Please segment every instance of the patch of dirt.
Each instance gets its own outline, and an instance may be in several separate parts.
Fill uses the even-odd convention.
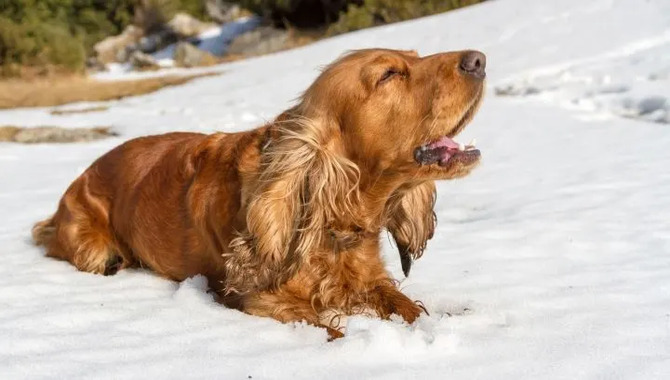
[[[118,135],[108,127],[72,128],[64,128],[52,126],[44,126],[28,128],[13,126],[0,126],[0,142],[10,142],[27,144],[46,143],[61,143],[86,142],[110,137]]]
[[[13,79],[0,81],[0,109],[23,107],[43,107],[56,106],[75,102],[88,101],[100,101],[115,100],[127,97],[151,93],[168,86],[180,85],[197,78],[217,75],[221,73],[201,73],[184,76],[164,76],[133,80],[115,81],[99,81],[84,77],[60,76],[42,79],[27,80],[23,79]]]

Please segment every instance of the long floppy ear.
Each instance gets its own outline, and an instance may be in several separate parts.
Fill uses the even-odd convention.
[[[242,294],[254,291],[274,289],[292,277],[307,258],[321,244],[327,224],[341,216],[350,214],[357,195],[359,172],[357,166],[346,158],[338,151],[339,129],[327,123],[301,118],[276,121],[274,135],[261,156],[258,184],[249,201],[246,217],[246,230],[231,242],[232,253],[227,255],[226,268],[227,275],[225,287],[226,291]]]
[[[387,209],[387,229],[392,235],[398,247],[400,256],[403,273],[408,277],[413,261],[421,257],[426,247],[428,240],[432,238],[436,224],[436,216],[433,210],[436,198],[436,189],[433,181],[427,181],[412,187],[399,189],[391,196]]]

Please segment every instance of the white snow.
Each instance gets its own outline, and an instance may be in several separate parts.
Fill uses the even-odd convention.
[[[215,67],[224,74],[144,96],[103,103],[111,108],[103,112],[54,116],[46,108],[0,111],[0,124],[81,126],[112,125],[122,137],[90,143],[66,145],[0,145],[0,379],[41,378],[89,378],[362,379],[666,379],[670,373],[670,124],[662,121],[668,112],[670,53],[670,3],[666,0],[496,0],[450,13],[340,36],[296,50]],[[327,344],[325,331],[302,324],[286,325],[223,308],[206,293],[202,277],[175,284],[144,271],[127,270],[109,278],[78,272],[69,264],[45,258],[28,240],[31,224],[53,212],[63,191],[95,158],[127,138],[176,130],[212,131],[249,129],[285,110],[318,73],[317,69],[349,49],[366,47],[416,49],[422,54],[469,48],[480,49],[488,55],[489,93],[479,114],[459,139],[465,141],[476,135],[485,161],[468,179],[440,183],[437,207],[438,232],[402,287],[407,294],[423,301],[431,313],[411,325],[356,316],[349,319],[347,337]],[[402,279],[397,252],[383,237],[389,270]],[[508,87],[537,89],[526,96],[496,96],[493,89]]]
[[[510,80],[496,89],[499,95],[533,96],[552,101],[567,107],[598,112],[594,117],[616,116],[641,119],[646,121],[670,124],[670,32],[665,32],[659,36],[623,49],[552,68],[545,68],[534,73],[523,73],[520,78]]]

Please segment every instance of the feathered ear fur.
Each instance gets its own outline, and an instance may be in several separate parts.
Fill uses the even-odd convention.
[[[308,255],[320,245],[328,224],[353,212],[353,204],[357,201],[359,174],[357,166],[342,154],[338,126],[303,118],[289,118],[275,123],[276,133],[262,154],[258,185],[249,201],[246,218],[247,229],[231,242],[232,253],[228,255],[226,265],[227,275],[225,287],[226,291],[242,294],[257,290],[273,289],[291,278]]]
[[[396,191],[388,201],[387,228],[392,235],[399,249],[403,273],[408,277],[413,260],[420,258],[425,250],[428,240],[432,238],[436,224],[436,216],[433,210],[436,198],[436,189],[433,181],[427,181],[409,188],[402,188]]]

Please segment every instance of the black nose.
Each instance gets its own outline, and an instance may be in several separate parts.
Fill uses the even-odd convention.
[[[459,67],[463,73],[473,76],[479,79],[484,79],[486,75],[485,69],[486,65],[486,57],[483,53],[476,51],[468,51],[462,55],[461,60]]]

